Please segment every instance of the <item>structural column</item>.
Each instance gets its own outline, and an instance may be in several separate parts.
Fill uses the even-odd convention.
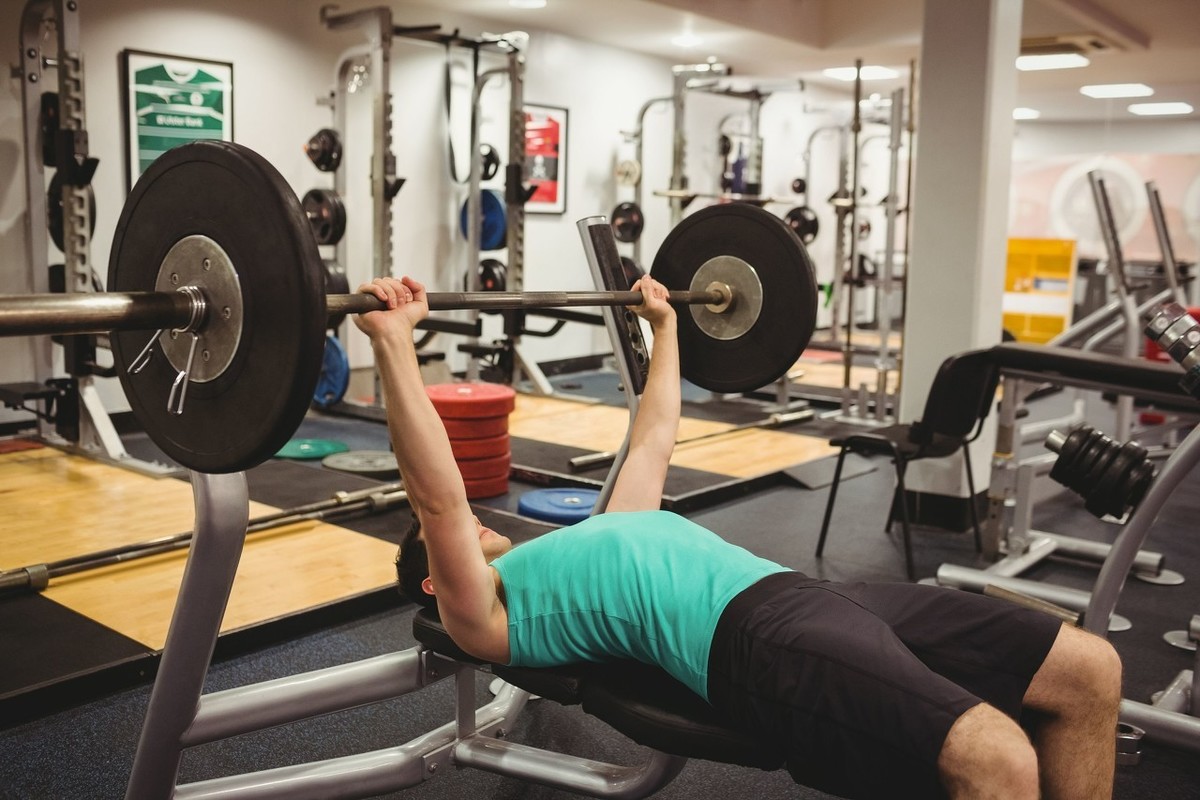
[[[1022,0],[925,0],[918,87],[913,189],[910,204],[912,223],[899,419],[906,422],[921,416],[929,387],[942,360],[954,353],[999,342],[1002,324],[1001,303],[1004,281],[1013,126]],[[965,499],[967,492],[965,474],[960,458],[915,462],[905,477],[909,490]],[[978,491],[985,489],[993,437],[990,425],[971,449]]]

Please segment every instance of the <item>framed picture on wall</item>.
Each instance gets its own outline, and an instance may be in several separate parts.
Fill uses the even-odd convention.
[[[524,207],[528,213],[563,214],[566,210],[568,123],[568,112],[566,108],[529,104],[524,106],[525,118],[525,178],[534,192]]]
[[[180,144],[203,139],[233,140],[232,94],[233,90],[233,65],[229,63],[125,49],[121,54],[122,87],[127,167],[127,191],[131,190],[138,178],[159,155]]]

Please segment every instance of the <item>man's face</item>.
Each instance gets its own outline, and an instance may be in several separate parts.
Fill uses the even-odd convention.
[[[476,516],[474,519],[479,531],[479,540],[485,560],[490,563],[494,559],[510,551],[513,547],[510,539],[483,525]]]

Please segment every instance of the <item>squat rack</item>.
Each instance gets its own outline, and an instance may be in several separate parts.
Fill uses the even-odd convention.
[[[480,289],[477,268],[480,258],[482,234],[480,129],[482,92],[490,81],[501,78],[508,79],[508,156],[505,168],[504,204],[506,225],[507,287],[516,291],[522,290],[525,249],[525,205],[529,192],[524,183],[525,135],[524,87],[526,65],[523,40],[511,34],[473,38],[457,31],[443,32],[438,25],[407,27],[394,25],[390,7],[376,7],[348,13],[335,13],[331,7],[321,8],[321,21],[331,30],[362,28],[367,31],[368,45],[350,49],[340,58],[330,99],[335,116],[335,128],[346,129],[347,77],[355,62],[370,59],[373,91],[375,149],[371,167],[373,214],[374,276],[391,275],[392,221],[390,202],[404,181],[395,176],[395,157],[392,151],[392,96],[389,89],[390,51],[395,37],[453,48],[464,48],[473,54],[469,148],[470,168],[467,184],[467,237],[466,272],[469,292]],[[523,355],[519,330],[505,332],[511,341],[516,370],[525,376],[538,394],[552,395],[555,391],[537,364]],[[466,326],[446,320],[427,320],[421,327],[478,337],[481,330],[477,311],[471,310],[471,321]],[[487,50],[505,56],[505,65],[479,72],[479,55]],[[478,378],[478,362],[473,358],[468,361],[467,378]],[[335,190],[345,193],[344,171],[337,170]],[[345,262],[345,245],[339,241],[337,253],[339,261]],[[375,397],[381,396],[377,384]]]
[[[21,82],[26,198],[25,224],[28,278],[33,293],[50,292],[48,219],[45,166],[52,166],[60,177],[64,260],[64,291],[90,294],[98,290],[91,255],[91,232],[94,226],[91,182],[99,161],[90,155],[86,124],[83,57],[80,42],[80,13],[78,0],[27,0],[20,21],[20,57],[15,73]],[[127,452],[94,385],[96,376],[110,376],[109,370],[96,364],[96,349],[107,344],[93,335],[67,336],[62,342],[66,379],[55,378],[53,342],[44,336],[30,340],[35,383],[0,387],[6,405],[34,412],[38,418],[38,436],[49,444],[147,474],[162,475],[178,472],[172,467],[135,458]],[[23,404],[29,401],[45,403],[45,411],[34,411]],[[53,30],[53,51],[45,50],[46,30]],[[51,109],[42,104],[55,91],[58,100]],[[56,76],[56,85],[49,84],[51,70]]]

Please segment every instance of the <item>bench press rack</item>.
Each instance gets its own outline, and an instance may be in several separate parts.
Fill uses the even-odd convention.
[[[672,781],[690,756],[774,770],[783,764],[779,749],[726,725],[708,703],[657,667],[626,661],[548,669],[525,669],[479,663],[456,647],[435,616],[422,611],[413,619],[418,645],[407,650],[260,683],[204,694],[203,687],[242,550],[249,513],[245,472],[214,474],[191,472],[195,504],[195,532],[127,788],[126,800],[229,798],[320,800],[369,797],[414,786],[453,766],[475,768],[596,797],[633,798],[646,797]],[[453,676],[456,684],[455,719],[402,745],[371,752],[176,785],[184,748],[398,697]],[[505,740],[532,693],[566,704],[576,704],[653,751],[640,766],[619,766],[537,748]],[[633,419],[649,366],[636,315],[623,308],[606,307],[603,311]],[[611,228],[602,216],[580,219],[578,227],[595,282],[616,290],[624,279]],[[475,671],[494,673],[506,681],[490,704],[475,708]],[[628,432],[596,505],[604,508],[628,449]]]

